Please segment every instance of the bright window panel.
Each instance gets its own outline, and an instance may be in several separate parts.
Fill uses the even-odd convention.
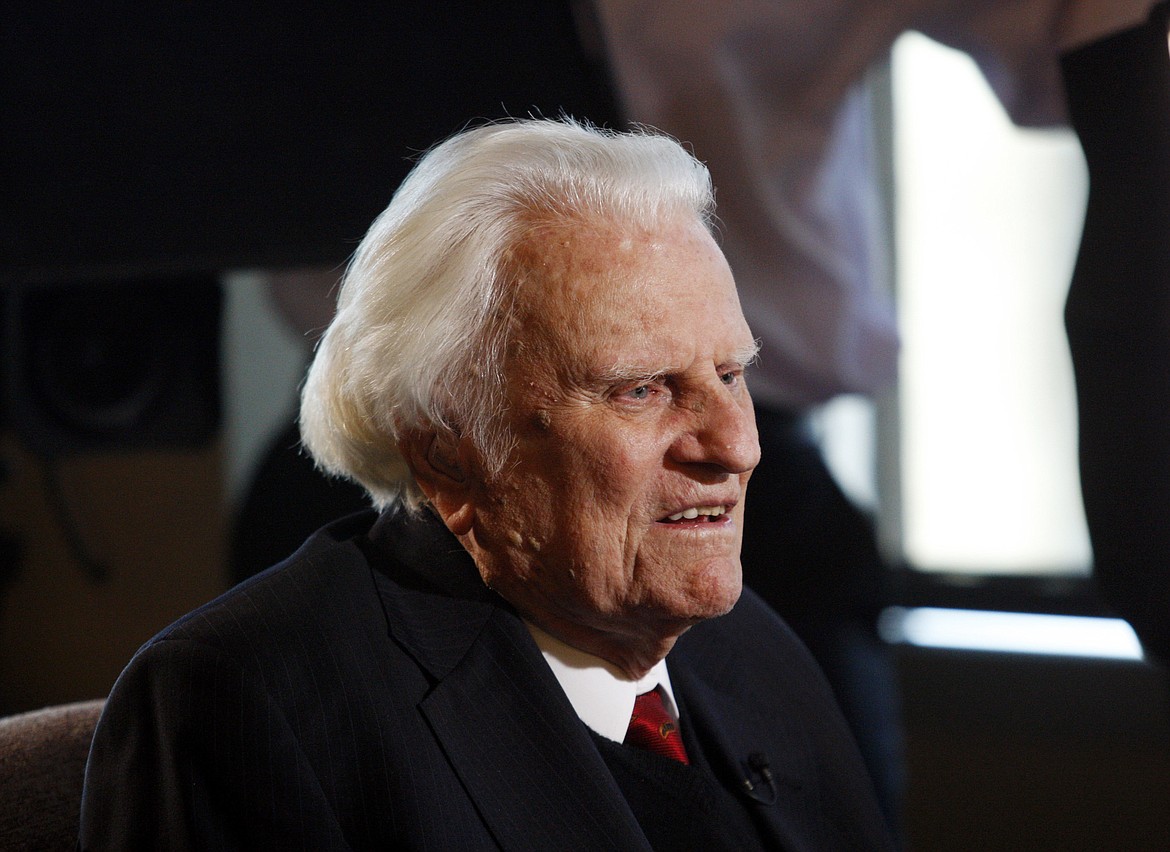
[[[1082,225],[1087,179],[1081,152],[1072,131],[1021,129],[1012,124],[969,57],[910,33],[898,42],[893,59],[897,278],[900,323],[904,340],[900,382],[901,545],[908,563],[925,570],[991,573],[1085,573],[1091,560],[1077,476],[1074,386],[1061,315]]]
[[[903,642],[923,647],[1138,660],[1145,658],[1140,643],[1131,627],[1123,619],[925,608],[911,609],[891,609],[884,612],[879,626],[884,639],[891,642]]]

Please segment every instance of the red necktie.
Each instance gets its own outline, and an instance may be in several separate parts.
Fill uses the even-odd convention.
[[[654,690],[637,696],[633,712],[624,742],[681,762],[685,764],[689,762],[677,724],[666,710],[661,688],[657,686]]]

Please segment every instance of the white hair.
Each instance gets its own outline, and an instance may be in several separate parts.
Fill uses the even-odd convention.
[[[616,221],[648,226],[680,214],[694,217],[710,227],[714,206],[708,170],[674,140],[650,131],[611,132],[568,120],[537,119],[494,124],[465,131],[436,146],[420,159],[360,244],[342,282],[335,318],[320,342],[302,391],[300,423],[304,443],[322,469],[360,482],[380,508],[399,498],[415,509],[423,498],[398,448],[403,435],[424,429],[467,435],[488,461],[502,464],[511,444],[504,422],[503,359],[508,331],[507,313],[516,282],[507,260],[536,226],[589,221]]]

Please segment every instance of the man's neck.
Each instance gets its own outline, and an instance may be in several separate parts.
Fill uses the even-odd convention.
[[[568,645],[532,624],[525,623],[578,716],[590,729],[611,740],[620,742],[624,739],[636,696],[660,685],[664,690],[669,710],[677,717],[677,707],[665,661],[660,661],[640,678],[632,679],[607,660]]]

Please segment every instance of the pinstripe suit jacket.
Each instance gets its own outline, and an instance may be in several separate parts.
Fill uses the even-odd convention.
[[[82,849],[215,849],[648,850],[647,841],[595,746],[516,613],[482,584],[468,555],[440,524],[391,510],[374,524],[372,512],[344,520],[316,534],[296,555],[180,620],[141,648],[117,682],[95,735],[86,775],[80,837]],[[688,748],[702,748],[718,778],[737,788],[749,753],[765,753],[777,778],[778,802],[761,810],[765,848],[874,850],[888,848],[885,830],[852,741],[818,672],[792,634],[748,591],[731,615],[698,625],[680,639],[669,659],[672,681],[688,711]]]

